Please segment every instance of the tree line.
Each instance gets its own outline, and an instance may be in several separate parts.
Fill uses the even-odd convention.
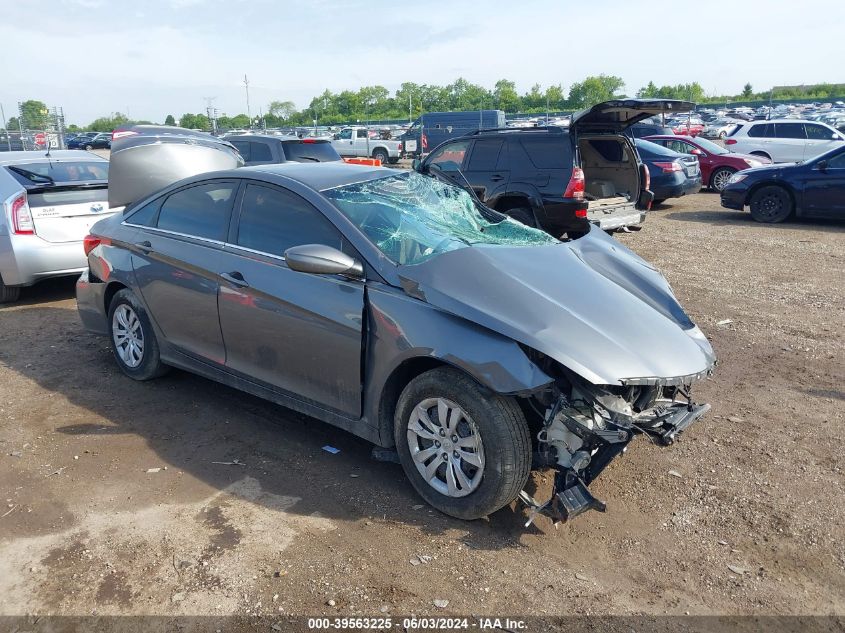
[[[216,117],[218,129],[246,128],[256,124],[260,117],[266,127],[298,126],[329,125],[340,123],[414,119],[424,112],[498,109],[510,113],[536,114],[550,112],[575,111],[615,97],[626,97],[624,80],[620,77],[600,74],[572,84],[566,92],[561,84],[544,87],[537,83],[520,95],[513,80],[501,79],[490,89],[460,78],[445,86],[404,82],[393,94],[385,87],[378,85],[334,93],[328,89],[312,98],[308,106],[298,111],[292,101],[272,101],[262,113],[251,121],[247,114]],[[699,104],[776,99],[799,99],[816,100],[842,97],[845,93],[845,84],[821,84],[776,87],[764,92],[755,92],[748,82],[739,95],[707,95],[699,82],[659,86],[651,81],[633,94],[638,97],[688,100]],[[12,116],[7,122],[8,130],[46,128],[47,107],[42,101],[28,100],[21,105],[22,120]],[[124,114],[118,112],[98,118],[85,126],[74,124],[66,125],[67,131],[111,131],[116,127],[130,123],[151,123],[143,120],[131,120]],[[164,124],[210,131],[212,123],[204,113],[185,113],[177,119],[174,115],[167,115]]]

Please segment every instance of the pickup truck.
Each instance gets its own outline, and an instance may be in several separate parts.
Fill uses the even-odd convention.
[[[370,157],[380,160],[382,164],[398,162],[402,151],[402,142],[398,141],[368,138],[368,130],[364,127],[348,127],[341,130],[331,142],[336,151],[343,157]]]

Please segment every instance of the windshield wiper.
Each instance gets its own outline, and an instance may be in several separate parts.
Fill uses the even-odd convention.
[[[309,160],[315,162],[320,162],[319,159],[313,157],[307,156],[297,156],[296,159],[301,160]]]
[[[52,185],[56,183],[53,178],[47,175],[43,175],[17,166],[9,166],[8,169],[26,178],[35,183]]]

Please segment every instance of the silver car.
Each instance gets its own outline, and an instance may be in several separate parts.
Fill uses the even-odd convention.
[[[83,239],[95,222],[113,213],[107,202],[108,161],[84,151],[52,151],[48,157],[43,151],[11,152],[0,155],[0,200],[3,208],[0,214],[0,303],[18,300],[21,287],[31,285],[42,279],[50,277],[78,275],[87,267]]]
[[[710,407],[693,403],[691,388],[710,373],[716,360],[708,341],[679,305],[664,278],[654,268],[596,227],[577,239],[560,240],[489,209],[461,189],[417,173],[334,162],[267,165],[234,169],[241,157],[226,144],[200,139],[205,145],[169,137],[115,141],[110,199],[127,210],[95,225],[86,243],[89,267],[76,284],[81,321],[91,331],[108,336],[118,368],[133,380],[161,377],[170,366],[179,367],[305,413],[395,451],[412,485],[429,504],[452,516],[470,520],[492,513],[519,497],[533,510],[560,522],[604,506],[587,487],[638,434],[666,446]],[[556,469],[554,493],[541,504],[523,490],[533,465]],[[194,175],[151,193],[151,177],[193,169],[204,154],[207,165],[230,163],[227,169]]]

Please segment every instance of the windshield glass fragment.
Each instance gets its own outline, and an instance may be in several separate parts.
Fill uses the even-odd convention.
[[[411,265],[420,263],[438,254],[473,245],[535,246],[558,243],[558,240],[542,231],[527,226],[490,210],[482,211],[469,194],[461,189],[420,174],[411,172],[386,178],[340,187],[322,192],[387,256],[398,265]]]

